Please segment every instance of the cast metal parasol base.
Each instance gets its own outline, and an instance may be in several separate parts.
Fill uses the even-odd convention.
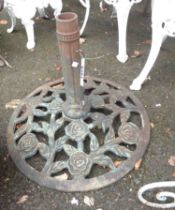
[[[89,111],[79,119],[71,119],[65,115],[63,109],[66,99],[66,95],[64,87],[64,82],[61,80],[46,84],[38,88],[23,100],[23,104],[18,107],[14,112],[11,118],[8,129],[8,145],[10,154],[13,160],[22,173],[39,184],[45,186],[62,191],[85,191],[97,189],[106,186],[115,182],[132,170],[135,164],[143,155],[149,142],[150,132],[149,120],[146,111],[138,99],[128,90],[112,82],[91,77],[87,77],[84,81],[84,92],[85,100],[89,101]]]

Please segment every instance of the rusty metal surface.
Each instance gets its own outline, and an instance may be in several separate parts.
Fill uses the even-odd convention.
[[[80,45],[79,40],[80,36],[78,22],[78,18],[77,14],[70,12],[66,12],[59,15],[56,19],[56,30],[58,41],[59,50],[63,66],[63,71],[64,81],[66,93],[66,97],[67,99],[65,104],[64,105],[64,111],[67,116],[75,119],[79,118],[84,114],[85,114],[87,109],[89,109],[85,105],[85,103],[83,95],[83,88],[80,84],[80,65],[81,61],[80,54]],[[76,67],[71,66],[73,63],[77,65]]]
[[[41,86],[23,100],[24,103],[15,110],[11,118],[8,129],[8,144],[9,152],[13,160],[21,172],[34,181],[41,185],[62,191],[87,191],[102,188],[117,181],[131,171],[138,160],[142,158],[149,142],[150,133],[149,120],[146,111],[138,99],[128,90],[112,82],[91,77],[87,77],[84,81],[84,94],[90,104],[90,110],[86,115],[79,119],[72,119],[66,116],[63,111],[64,103],[66,99],[66,93],[64,87],[64,82],[60,80]]]

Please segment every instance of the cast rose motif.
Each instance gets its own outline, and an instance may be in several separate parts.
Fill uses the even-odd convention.
[[[76,140],[77,141],[84,139],[89,132],[88,125],[86,124],[82,121],[72,121],[65,129],[66,135],[72,139]]]
[[[72,154],[69,159],[68,163],[69,169],[71,174],[75,176],[76,175],[82,175],[84,176],[88,175],[90,171],[92,166],[92,162],[91,159],[89,159],[88,155],[84,154],[86,153],[81,152],[77,152],[73,154]]]
[[[57,113],[61,111],[62,111],[62,106],[63,102],[62,99],[58,98],[55,99],[49,104],[48,109],[49,109],[51,113]]]
[[[130,144],[136,144],[138,142],[140,131],[139,133],[139,128],[134,124],[130,122],[131,123],[127,123],[120,126],[118,133],[119,137],[121,138],[123,142]]]
[[[18,146],[19,151],[21,151],[24,155],[25,157],[29,157],[34,155],[37,152],[38,148],[38,141],[35,135],[36,134],[30,133],[25,134],[19,141]]]

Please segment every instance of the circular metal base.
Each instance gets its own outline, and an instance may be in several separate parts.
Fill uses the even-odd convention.
[[[128,90],[112,82],[90,77],[84,79],[84,87],[85,101],[90,102],[90,109],[88,113],[80,119],[71,119],[64,115],[63,108],[66,98],[66,94],[64,88],[64,82],[60,80],[41,86],[24,99],[22,104],[15,110],[11,118],[8,129],[8,143],[9,151],[13,160],[22,173],[39,184],[45,186],[62,191],[86,191],[100,188],[115,182],[132,170],[135,164],[143,155],[149,142],[150,132],[149,120],[145,110],[138,99]]]

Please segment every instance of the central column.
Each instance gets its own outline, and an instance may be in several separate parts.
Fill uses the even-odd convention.
[[[66,101],[64,105],[63,111],[65,115],[73,119],[77,119],[82,117],[82,116],[86,114],[85,107],[85,101],[83,95],[83,90],[82,80],[80,86],[80,70],[84,70],[81,66],[80,49],[80,45],[79,40],[80,36],[78,22],[78,16],[74,13],[68,12],[60,15],[56,18],[56,28],[58,40],[58,44],[60,52],[63,68],[64,83],[66,95]]]

